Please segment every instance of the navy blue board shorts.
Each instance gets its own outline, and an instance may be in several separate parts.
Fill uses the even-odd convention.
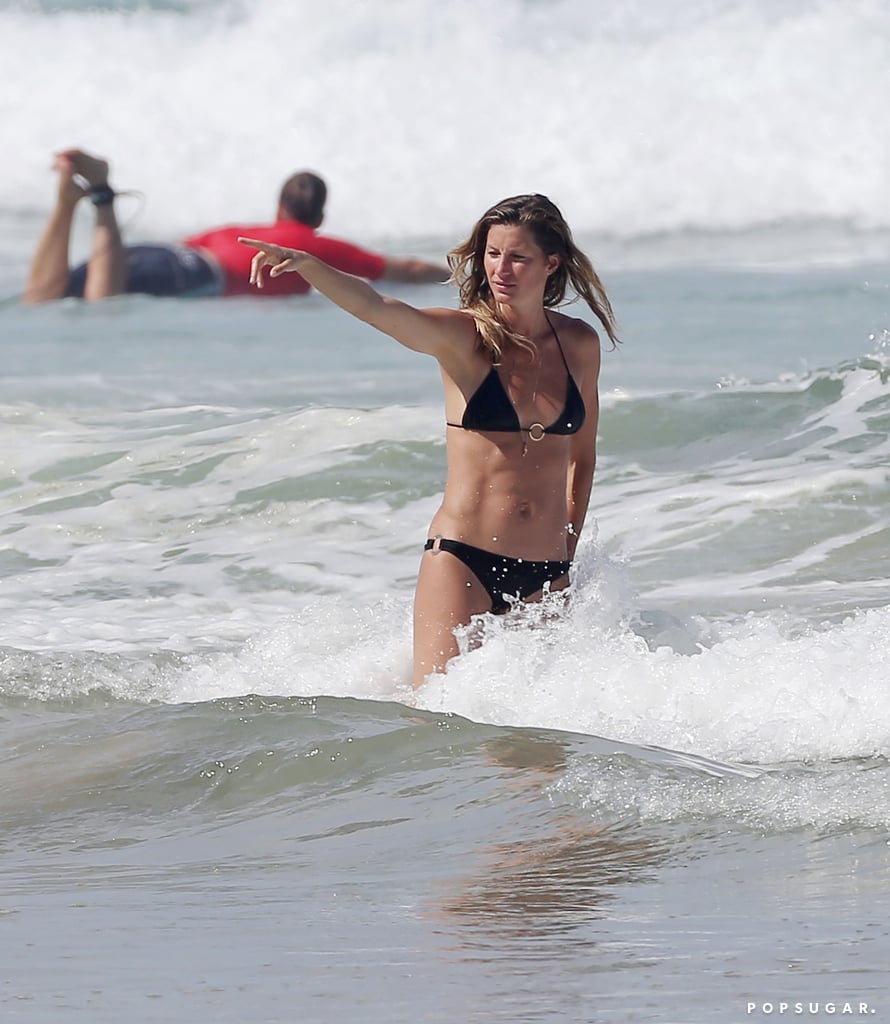
[[[128,276],[125,291],[130,294],[144,294],[161,297],[187,297],[216,296],[222,294],[222,283],[216,268],[197,251],[183,247],[149,244],[126,246]],[[74,268],[70,274],[66,297],[83,298],[88,264],[84,263]]]

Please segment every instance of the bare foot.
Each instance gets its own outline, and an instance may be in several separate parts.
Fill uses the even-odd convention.
[[[109,165],[108,161],[91,155],[77,149],[69,149],[55,154],[54,168],[64,175],[81,177],[86,183],[88,188],[107,186],[108,180]]]
[[[56,156],[52,168],[59,173],[58,190],[58,204],[64,208],[73,209],[79,201],[88,194],[88,186],[85,180],[75,171],[73,163],[61,154]]]

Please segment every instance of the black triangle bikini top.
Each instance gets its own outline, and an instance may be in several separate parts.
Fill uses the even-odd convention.
[[[546,435],[570,435],[576,433],[584,423],[586,411],[582,396],[569,370],[562,346],[555,328],[550,322],[550,327],[556,340],[568,375],[566,397],[562,412],[552,424],[546,427],[540,423],[534,423],[527,427],[521,425],[515,408],[512,404],[495,365],[468,401],[460,423],[447,422],[447,426],[468,430],[491,432],[527,432],[531,440],[540,440]]]

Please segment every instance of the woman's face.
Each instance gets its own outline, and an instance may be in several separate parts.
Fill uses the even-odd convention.
[[[528,229],[519,225],[494,225],[489,229],[484,252],[484,272],[494,300],[501,305],[515,305],[531,299],[542,301],[548,278],[559,265],[559,257],[555,255],[546,255],[536,242]]]

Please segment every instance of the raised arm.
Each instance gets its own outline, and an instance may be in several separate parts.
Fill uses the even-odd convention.
[[[453,309],[419,309],[392,297],[381,295],[366,281],[335,269],[311,254],[244,237],[238,241],[257,250],[251,263],[250,282],[262,289],[264,269],[269,266],[271,276],[276,277],[288,272],[297,272],[318,291],[347,312],[393,338],[407,348],[435,356],[447,370],[463,346],[455,342],[472,341],[475,336],[475,327],[470,317]]]
[[[448,268],[418,258],[408,257],[396,257],[386,256],[382,279],[395,282],[416,284],[431,283],[444,283],[450,278],[450,272]]]

